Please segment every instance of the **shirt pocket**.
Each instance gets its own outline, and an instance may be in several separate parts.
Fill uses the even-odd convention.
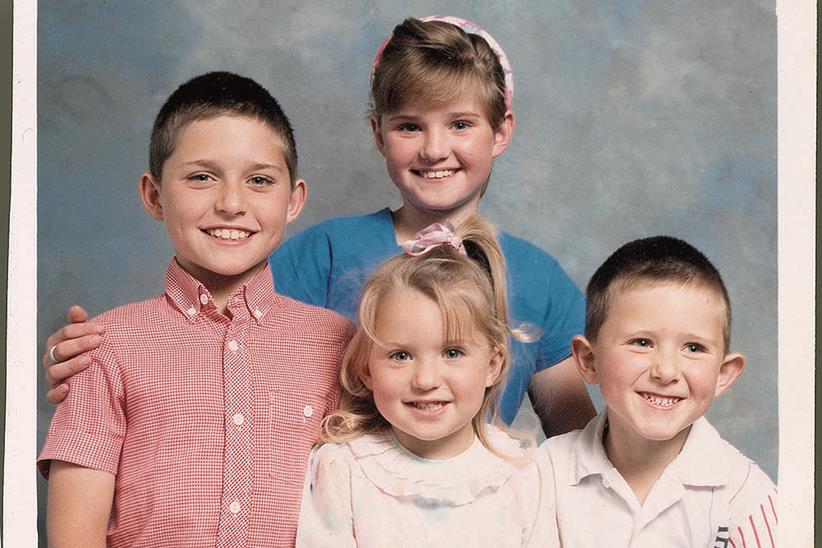
[[[329,393],[318,389],[304,388],[286,389],[271,390],[268,400],[268,425],[266,439],[266,450],[269,476],[280,482],[302,486],[310,450],[316,442],[320,431],[320,424],[325,414]]]

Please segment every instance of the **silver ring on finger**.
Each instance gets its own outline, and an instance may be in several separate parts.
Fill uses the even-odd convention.
[[[56,358],[54,353],[57,345],[55,344],[50,347],[47,354],[52,363],[58,363],[58,359]]]

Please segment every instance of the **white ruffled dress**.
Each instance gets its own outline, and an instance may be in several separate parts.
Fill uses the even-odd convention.
[[[556,525],[547,517],[554,515],[543,506],[551,497],[543,497],[540,470],[527,451],[501,430],[489,426],[489,440],[502,454],[517,456],[516,462],[495,456],[476,439],[471,447],[457,457],[441,460],[422,459],[405,449],[392,434],[367,435],[348,443],[319,445],[312,452],[304,489],[296,546],[301,547],[393,547],[493,547],[498,548],[531,546],[548,547],[559,546]]]

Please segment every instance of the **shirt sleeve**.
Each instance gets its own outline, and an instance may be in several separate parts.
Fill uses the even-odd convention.
[[[275,285],[275,290],[279,293],[308,304],[327,308],[328,294],[332,258],[329,239],[324,232],[315,227],[309,227],[280,245],[269,258]]]
[[[755,464],[751,463],[746,479],[736,494],[732,497],[729,507],[730,518],[729,525],[729,538],[728,547],[733,548],[741,548],[745,546],[756,546],[764,548],[771,548],[776,546],[777,533],[777,491],[769,477]]]
[[[296,548],[357,547],[354,535],[351,499],[351,479],[350,466],[344,454],[344,446],[335,444],[318,445],[312,450],[304,486],[296,542]]]
[[[70,388],[68,396],[59,406],[54,414],[44,447],[38,460],[38,470],[47,480],[50,460],[61,460],[85,467],[111,473],[116,475],[126,428],[123,385],[117,358],[105,338],[101,347],[89,353],[93,363],[86,369],[68,380]]]
[[[572,337],[583,332],[584,328],[585,300],[582,294],[567,274],[558,263],[554,262],[553,267],[548,273],[547,283],[544,289],[547,301],[544,308],[544,313],[540,327],[542,331],[542,335],[536,343],[540,346],[535,365],[537,371],[541,371],[562,361],[570,355],[570,345]]]

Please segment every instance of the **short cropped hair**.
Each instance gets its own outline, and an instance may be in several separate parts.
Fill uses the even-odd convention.
[[[723,301],[726,311],[723,333],[726,354],[730,348],[731,306],[726,288],[718,271],[705,255],[683,240],[667,236],[656,236],[629,242],[618,249],[596,270],[587,287],[586,300],[585,336],[590,340],[595,340],[608,317],[610,301],[616,292],[624,290],[644,282],[667,282],[685,285],[690,284],[698,285],[716,293]]]
[[[283,154],[292,186],[296,180],[298,160],[293,130],[288,118],[272,95],[263,87],[252,79],[228,72],[211,72],[196,77],[179,86],[164,103],[155,120],[150,140],[149,163],[150,171],[159,182],[164,163],[173,153],[180,135],[187,125],[195,121],[211,119],[223,115],[230,115],[256,119],[268,124],[281,141]]]
[[[476,34],[469,34],[453,24],[442,21],[423,21],[413,18],[408,18],[395,28],[389,41],[382,52],[374,73],[371,86],[372,114],[379,119],[383,114],[397,111],[411,99],[435,103],[445,103],[468,91],[475,93],[493,130],[499,129],[505,117],[505,74],[497,56],[485,39]]]

